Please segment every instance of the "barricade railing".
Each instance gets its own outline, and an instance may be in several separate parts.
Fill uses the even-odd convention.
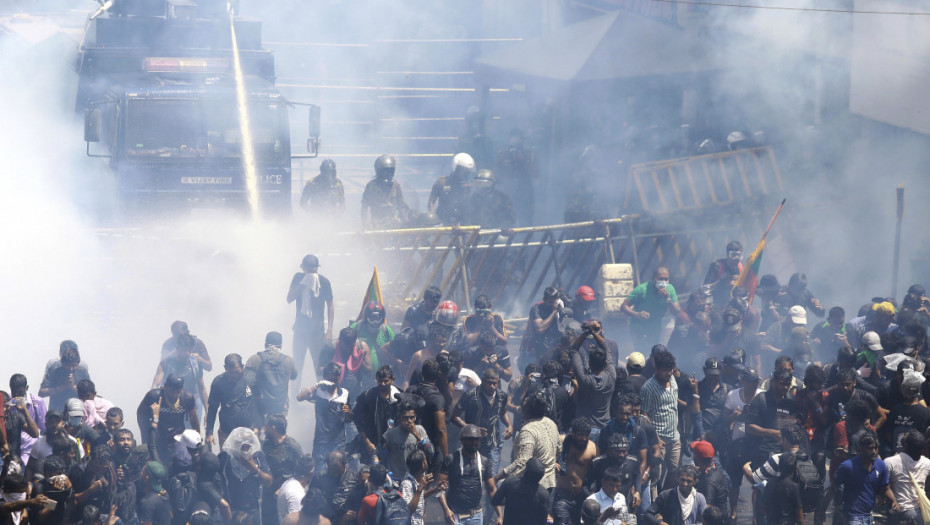
[[[413,299],[430,285],[440,286],[445,297],[455,301],[464,309],[469,309],[476,295],[489,295],[495,310],[510,315],[525,315],[524,307],[539,300],[545,287],[554,286],[570,294],[581,285],[594,286],[600,265],[611,263],[629,263],[633,265],[635,285],[650,278],[650,273],[659,265],[669,267],[674,285],[681,291],[692,291],[702,284],[707,268],[713,260],[723,256],[726,243],[734,239],[748,240],[757,236],[759,231],[758,202],[750,204],[723,206],[699,210],[680,210],[673,213],[629,215],[607,220],[510,229],[482,229],[478,226],[444,227],[374,231],[344,234],[362,237],[356,246],[362,246],[383,271],[391,276],[386,296]]]

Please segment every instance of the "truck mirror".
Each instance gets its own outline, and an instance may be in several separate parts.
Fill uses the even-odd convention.
[[[84,122],[84,138],[86,142],[100,142],[101,138],[102,117],[100,109],[93,108],[85,109]]]
[[[309,137],[307,141],[307,148],[309,153],[316,157],[319,153],[320,145],[321,123],[321,107],[314,105],[309,105]]]

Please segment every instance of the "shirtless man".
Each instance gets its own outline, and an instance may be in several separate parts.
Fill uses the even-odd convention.
[[[591,426],[584,418],[577,418],[572,422],[570,433],[563,437],[563,445],[559,463],[559,471],[553,497],[552,512],[556,525],[569,525],[580,521],[582,505],[586,497],[583,488],[583,483],[593,462],[598,453],[596,444],[590,440]]]
[[[310,489],[302,501],[302,505],[301,510],[286,515],[281,522],[281,525],[331,525],[331,521],[320,513],[319,510],[325,508],[328,503],[323,493],[318,489]]]
[[[430,321],[427,347],[416,352],[413,356],[407,370],[407,375],[402,390],[406,391],[409,386],[414,375],[421,367],[426,360],[432,359],[436,359],[440,353],[444,351],[448,340],[452,330],[447,326],[434,321]]]

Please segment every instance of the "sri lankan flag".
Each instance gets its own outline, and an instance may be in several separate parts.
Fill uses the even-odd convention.
[[[365,308],[368,303],[373,301],[382,306],[383,306],[383,301],[377,267],[374,267],[373,274],[363,299],[360,311],[357,319],[360,323],[364,318]]]
[[[759,280],[761,262],[763,253],[766,243],[766,236],[764,235],[754,250],[750,255],[748,260],[738,278],[735,286],[745,286],[749,292],[749,301],[752,303]]]

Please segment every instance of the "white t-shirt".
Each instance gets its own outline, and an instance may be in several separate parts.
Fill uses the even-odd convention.
[[[306,493],[306,491],[299,481],[294,478],[289,478],[282,484],[277,493],[277,509],[280,521],[283,521],[284,517],[291,513],[300,511],[302,507],[301,503]]]
[[[47,440],[47,436],[43,435],[35,442],[30,452],[30,457],[36,459],[42,459],[52,455],[53,451]],[[83,459],[84,455],[83,447],[78,447],[78,457]],[[74,443],[78,443],[77,439],[69,434],[66,434],[69,439]]]
[[[627,525],[636,525],[636,519],[635,514],[631,515],[628,510],[624,496],[619,492],[612,498],[606,495],[603,489],[596,493],[592,494],[585,499],[597,501],[600,506],[601,513],[612,507],[619,510],[619,514],[614,517],[603,522],[603,525],[622,525],[624,522]]]
[[[921,455],[919,460],[915,461],[903,451],[884,460],[889,473],[890,487],[897,501],[904,510],[913,510],[918,508],[917,494],[908,472],[915,478],[922,492],[925,488],[925,483],[930,472],[930,459]]]
[[[726,399],[724,407],[732,411],[739,411],[743,412],[748,404],[743,402],[740,396],[742,388],[738,388],[729,392]],[[746,436],[745,426],[745,422],[738,419],[734,423],[731,436],[732,440],[740,439]],[[757,394],[763,391],[761,390],[757,390]]]

